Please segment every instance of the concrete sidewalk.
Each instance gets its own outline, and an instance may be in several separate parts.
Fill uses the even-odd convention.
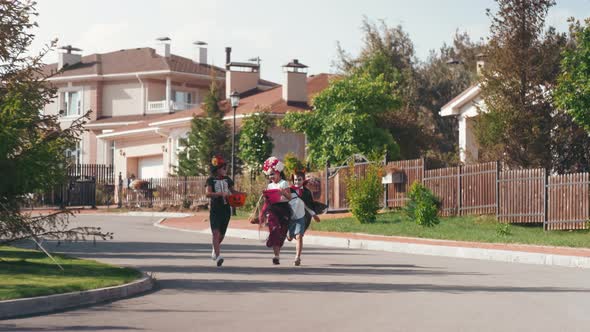
[[[439,256],[532,264],[585,268],[590,268],[590,249],[510,244],[455,241],[392,236],[384,236],[353,233],[323,232],[310,230],[305,235],[305,244],[327,246],[341,248],[360,249]],[[169,228],[198,233],[210,233],[208,218],[208,211],[203,211],[187,217],[162,219],[155,225],[159,227]],[[250,223],[246,220],[232,219],[226,236],[257,240],[265,240],[268,234],[265,227],[259,229],[258,225]],[[342,217],[337,215],[323,215],[324,218]]]

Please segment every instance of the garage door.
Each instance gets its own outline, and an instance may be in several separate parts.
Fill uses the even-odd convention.
[[[138,171],[140,179],[159,178],[164,177],[163,156],[154,156],[152,157],[148,157],[140,158],[138,162]]]

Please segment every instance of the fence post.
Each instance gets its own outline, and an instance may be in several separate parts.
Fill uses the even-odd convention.
[[[326,209],[329,210],[329,200],[330,194],[329,181],[329,168],[330,164],[328,160],[326,163],[325,176],[325,201]]]
[[[388,207],[388,185],[386,182],[384,185],[384,198],[383,205],[384,203],[383,209],[387,209]],[[384,171],[387,166],[387,150],[384,155],[383,166]]]
[[[187,200],[187,177],[185,174],[184,179],[184,193],[183,206],[184,208],[184,205]],[[234,185],[235,187],[235,184]]]
[[[496,184],[495,188],[496,204],[496,218],[497,220],[500,213],[500,162],[496,160]]]
[[[117,204],[118,208],[122,208],[122,191],[123,181],[121,172],[120,171],[118,178],[118,183],[117,196],[118,200]]]
[[[461,165],[458,166],[457,181],[457,216],[461,216],[461,208],[462,204],[461,199],[462,199],[461,194],[462,178],[461,180]]]
[[[544,192],[544,201],[543,212],[544,216],[543,227],[544,231],[547,231],[548,227],[548,187],[549,187],[548,183],[548,179],[547,170],[545,169],[543,170]]]
[[[92,190],[91,191],[91,209],[97,209],[96,204],[96,196],[97,184],[96,177],[91,177],[93,185],[92,187],[91,185]]]

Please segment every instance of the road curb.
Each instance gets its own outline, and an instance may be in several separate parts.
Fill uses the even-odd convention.
[[[25,316],[47,313],[69,309],[87,305],[95,304],[117,300],[129,297],[143,293],[153,289],[154,285],[154,279],[144,273],[142,278],[127,284],[91,290],[52,295],[30,298],[0,301],[0,320]]]
[[[305,235],[305,243],[311,245],[324,246],[337,248],[356,249],[412,254],[471,259],[516,263],[590,269],[590,257],[564,255],[507,250],[426,244],[348,238],[344,237],[334,237],[314,235]],[[260,231],[231,228],[227,231],[226,236],[254,240],[264,240],[269,233],[265,231]],[[210,230],[188,230],[162,225],[164,218],[153,224],[157,227],[195,233],[210,234]]]
[[[194,216],[194,214],[187,213],[169,212],[141,212],[136,212],[114,213],[89,213],[84,215],[95,216],[121,216],[144,217],[152,217],[173,218],[182,218],[187,217]]]

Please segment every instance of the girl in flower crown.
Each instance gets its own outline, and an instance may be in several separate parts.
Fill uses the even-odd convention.
[[[210,198],[210,225],[212,233],[212,250],[211,257],[219,268],[223,264],[224,260],[220,252],[220,245],[224,238],[228,227],[231,214],[231,209],[228,200],[228,196],[238,192],[234,190],[234,182],[227,175],[227,164],[221,156],[218,155],[212,158],[211,165],[211,175],[206,182],[206,196]]]
[[[270,181],[266,190],[280,190],[280,200],[271,201],[268,197],[265,201],[260,213],[259,220],[266,220],[269,228],[269,236],[266,244],[268,248],[273,248],[274,255],[272,262],[276,265],[280,264],[280,251],[284,243],[287,234],[288,228],[292,213],[291,208],[288,203],[291,197],[290,192],[289,185],[285,178],[283,171],[284,167],[283,163],[275,157],[270,157],[264,162],[263,169],[263,173],[268,176]]]

